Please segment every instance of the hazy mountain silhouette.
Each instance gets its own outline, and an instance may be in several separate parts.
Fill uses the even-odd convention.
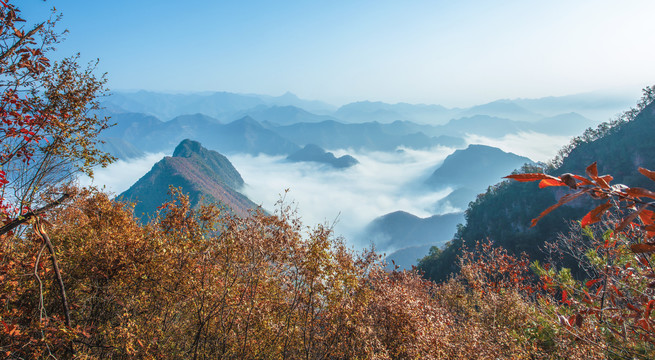
[[[203,143],[207,148],[224,153],[242,153],[257,154],[261,153],[274,155],[287,154],[297,151],[300,147],[270,130],[265,128],[258,122],[250,117],[245,117],[227,124],[223,124],[217,119],[201,114],[185,115],[179,116],[167,122],[163,122],[149,115],[128,113],[130,114],[117,114],[111,120],[118,124],[107,131],[109,137],[116,137],[129,142],[142,151],[151,152],[170,151],[181,141],[185,139],[192,139]]]
[[[401,146],[418,149],[428,149],[439,145],[446,146],[463,146],[465,142],[461,139],[447,136],[431,137],[419,132],[407,134],[396,134],[385,130],[385,125],[376,122],[356,124],[346,124],[335,121],[325,121],[318,123],[301,123],[270,128],[280,135],[300,145],[314,144],[327,149],[344,149],[348,148],[387,151],[392,151]]]
[[[269,122],[278,125],[286,125],[303,122],[319,122],[327,120],[335,120],[333,117],[325,115],[318,115],[307,111],[298,107],[288,105],[286,106],[263,106],[263,105],[241,112],[237,117],[249,116],[260,122]]]
[[[143,157],[145,153],[132,144],[122,139],[118,138],[106,137],[101,138],[103,143],[97,145],[97,148],[101,150],[110,154],[120,160],[126,160],[138,158]]]
[[[460,117],[469,117],[477,115],[484,115],[514,120],[527,121],[532,121],[537,120],[543,116],[539,114],[529,111],[513,102],[505,100],[498,100],[485,104],[474,106],[464,111],[459,114]]]
[[[293,162],[314,162],[327,164],[335,168],[347,168],[355,165],[359,163],[356,159],[349,155],[345,155],[338,158],[331,152],[327,152],[318,146],[313,144],[308,144],[302,149],[288,156],[286,159]]]
[[[443,161],[442,165],[438,167],[426,181],[426,184],[434,188],[439,188],[449,186],[470,188],[474,190],[483,190],[488,186],[497,183],[504,176],[519,168],[524,164],[533,162],[528,158],[511,153],[505,152],[497,148],[483,145],[471,145],[463,150],[457,150]]]
[[[436,215],[425,218],[421,218],[412,214],[402,211],[396,211],[377,218],[367,225],[364,231],[365,239],[372,241],[377,249],[382,252],[416,246],[434,244],[442,244],[451,239],[455,231],[457,224],[461,223],[464,219],[463,213],[454,213],[442,215]]]
[[[268,106],[276,105],[281,106],[293,106],[300,107],[308,111],[314,111],[322,113],[327,113],[333,111],[335,107],[319,101],[309,101],[303,100],[290,93],[277,97],[272,96],[249,94],[239,94],[227,92],[213,92],[182,94],[172,94],[144,91],[135,92],[116,92],[103,100],[103,106],[114,109],[123,109],[128,112],[138,112],[153,115],[161,119],[168,120],[180,115],[198,113],[202,113],[221,120],[228,120],[238,113],[261,105]]]
[[[348,122],[371,122],[375,121],[383,123],[389,123],[400,120],[434,124],[443,123],[458,113],[459,109],[448,109],[440,105],[411,104],[405,103],[390,104],[381,102],[361,101],[347,104],[340,107],[334,114],[334,116]]]

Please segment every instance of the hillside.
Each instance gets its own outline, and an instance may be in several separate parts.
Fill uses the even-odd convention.
[[[258,207],[245,196],[238,192],[244,183],[240,175],[226,157],[214,151],[207,150],[197,142],[189,140],[183,140],[176,148],[172,157],[165,157],[154,165],[151,170],[126,191],[120,195],[119,199],[136,202],[135,214],[145,220],[155,213],[158,207],[168,200],[169,186],[180,187],[183,193],[188,194],[192,207],[203,202],[218,202],[231,211],[241,216],[246,216],[249,210]]]
[[[426,184],[433,188],[437,188],[449,186],[460,188],[469,188],[475,191],[483,191],[488,186],[497,182],[505,175],[527,163],[532,163],[531,159],[511,153],[508,153],[493,147],[482,145],[470,145],[465,149],[456,151],[445,159],[442,165],[437,168],[426,181]]]
[[[327,152],[318,146],[312,144],[308,144],[302,149],[288,156],[286,159],[292,162],[313,162],[326,164],[336,168],[347,168],[355,165],[359,163],[356,159],[349,155],[344,155],[338,158],[331,152]]]
[[[589,204],[573,203],[569,206],[562,206],[544,218],[534,227],[530,228],[530,220],[536,217],[545,209],[556,202],[557,198],[563,194],[562,190],[540,189],[533,183],[502,182],[491,188],[472,203],[466,211],[466,225],[460,228],[454,239],[442,249],[432,248],[430,254],[420,261],[420,267],[428,277],[437,280],[443,280],[452,272],[456,270],[455,261],[462,245],[489,238],[496,244],[516,253],[525,251],[533,259],[544,259],[545,255],[540,248],[545,242],[554,240],[558,233],[567,233],[569,221],[580,219],[589,208]],[[651,138],[655,130],[655,105],[652,98],[645,98],[638,106],[638,110],[626,112],[622,118],[611,123],[605,123],[575,139],[572,144],[546,171],[555,176],[565,173],[575,173],[584,174],[586,167],[597,160],[600,174],[610,174],[615,177],[613,183],[624,183],[630,186],[649,187],[648,180],[636,172],[638,167],[655,169],[655,144]],[[534,167],[527,167],[522,172],[537,172],[542,170]]]

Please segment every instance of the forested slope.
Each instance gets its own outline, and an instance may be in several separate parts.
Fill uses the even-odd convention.
[[[526,252],[532,259],[544,259],[546,255],[541,248],[545,242],[555,240],[559,233],[567,232],[570,222],[581,218],[589,208],[589,203],[575,202],[557,209],[530,229],[530,220],[537,217],[544,209],[555,203],[562,194],[562,189],[538,189],[537,184],[505,181],[491,187],[470,204],[466,212],[466,224],[460,227],[454,238],[442,249],[432,248],[429,255],[421,260],[419,267],[427,277],[437,281],[444,280],[451,273],[457,270],[457,256],[464,244],[472,245],[475,241],[488,239],[514,253]],[[599,173],[611,173],[615,178],[613,183],[624,183],[630,186],[645,186],[648,180],[634,171],[639,167],[655,169],[655,143],[652,139],[655,129],[655,107],[652,90],[646,88],[644,97],[638,105],[615,120],[600,125],[573,139],[570,145],[564,148],[547,168],[523,167],[522,172],[544,172],[556,176],[565,173],[584,173],[587,166],[597,160]]]

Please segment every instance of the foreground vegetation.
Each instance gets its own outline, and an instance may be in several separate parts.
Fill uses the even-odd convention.
[[[96,359],[167,358],[413,359],[512,358],[650,358],[654,353],[652,319],[653,300],[651,254],[655,245],[638,243],[639,227],[624,225],[618,232],[601,232],[596,223],[563,240],[569,247],[553,245],[577,253],[592,277],[576,281],[567,270],[530,263],[526,257],[515,257],[489,243],[480,243],[460,258],[461,273],[438,286],[415,272],[385,272],[378,256],[371,252],[354,253],[322,226],[306,229],[282,203],[276,215],[257,213],[243,219],[220,211],[212,205],[193,210],[184,196],[179,194],[162,209],[161,216],[143,227],[134,217],[130,206],[110,200],[106,194],[93,190],[68,189],[72,201],[50,212],[46,221],[20,236],[4,237],[0,246],[0,350],[5,357],[16,359],[56,357]],[[67,301],[66,310],[53,264],[55,257],[61,272]],[[652,212],[642,208],[640,214],[649,224],[644,231],[652,231]],[[47,252],[46,236],[57,247],[53,257]]]

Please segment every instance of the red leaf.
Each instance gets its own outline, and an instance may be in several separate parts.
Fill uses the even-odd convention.
[[[578,175],[574,175],[572,174],[571,176],[576,179],[580,181],[584,185],[593,185],[593,183],[587,179],[583,177]]]
[[[566,290],[563,290],[562,293],[562,300],[560,300],[564,303],[566,303],[567,297],[568,294]]]
[[[594,163],[587,167],[586,170],[586,174],[591,178],[595,180],[598,177],[597,164],[595,161]]]
[[[546,179],[560,181],[559,178],[551,176],[546,174],[540,173],[527,173],[525,174],[514,174],[503,177],[505,178],[512,179],[521,182],[528,182]]]
[[[553,186],[566,186],[568,185],[559,180],[553,179],[542,179],[539,184],[539,188],[543,188]]]
[[[609,188],[609,184],[613,179],[614,178],[610,175],[603,175],[605,176],[598,177],[597,180],[600,186],[606,189]]]
[[[626,193],[631,196],[638,197],[648,197],[654,199],[655,199],[655,192],[653,192],[649,190],[641,188],[630,188],[625,190]]]
[[[647,319],[650,318],[650,314],[652,310],[655,305],[655,300],[650,300],[647,305],[646,307],[644,319],[645,318]]]
[[[655,213],[652,211],[645,209],[639,215],[640,220],[646,225],[654,224],[655,220]]]
[[[552,211],[560,206],[573,200],[583,195],[587,191],[580,191],[566,195],[561,197],[559,201],[545,210],[536,218],[532,219],[531,223],[531,227],[533,227],[537,224],[539,220]]]
[[[587,288],[591,288],[591,286],[592,286],[596,283],[602,280],[600,279],[592,279],[594,280],[590,280],[586,282],[586,286]]]
[[[651,244],[641,243],[639,244],[633,244],[630,246],[631,250],[635,253],[646,253],[655,252],[655,244]]]
[[[623,297],[623,293],[613,284],[609,285],[611,286],[618,296],[619,296]]]
[[[609,201],[603,204],[602,204],[591,211],[584,216],[581,222],[581,227],[585,227],[596,222],[600,221],[602,214],[608,210],[612,206]]]
[[[645,210],[648,205],[649,204],[644,204],[646,205],[643,205],[637,210],[625,217],[619,225],[615,228],[615,232],[618,232],[622,230],[628,225],[634,221],[637,216],[644,210]]]
[[[639,172],[653,181],[655,181],[655,172],[647,169],[643,168],[640,167],[638,170]]]

